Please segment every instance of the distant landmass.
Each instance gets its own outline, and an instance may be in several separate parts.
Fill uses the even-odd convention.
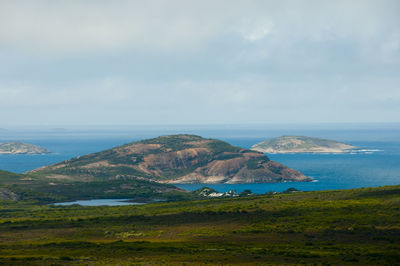
[[[225,142],[214,139],[207,139],[194,135],[170,135],[131,143],[107,150],[75,158],[28,172],[28,174],[55,180],[86,181],[125,180],[134,179],[162,183],[266,183],[292,181],[312,181],[297,170],[291,169],[279,163],[272,161],[262,153],[233,146]]]
[[[137,201],[150,201],[156,199],[168,200],[199,199],[206,197],[227,197],[246,196],[232,191],[228,193],[217,193],[213,191],[206,195],[201,191],[188,192],[171,184],[176,183],[261,183],[295,181],[313,181],[301,173],[271,160],[261,152],[254,151],[233,146],[225,142],[214,139],[207,139],[193,135],[170,135],[126,144],[115,148],[82,156],[30,171],[24,174],[17,174],[0,170],[0,199],[17,201],[22,200],[31,200],[42,202],[71,201],[81,199],[105,199],[128,198]]]
[[[257,151],[265,153],[272,153],[270,154],[279,153],[349,153],[353,151],[358,149],[357,147],[344,143],[332,140],[302,136],[283,136],[271,139],[253,145],[251,149]]]
[[[3,143],[0,143],[0,154],[44,154],[49,153],[51,152],[42,147],[35,145],[26,143],[18,142],[7,142]]]

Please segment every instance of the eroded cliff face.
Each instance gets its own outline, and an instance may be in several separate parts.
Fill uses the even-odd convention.
[[[68,178],[72,180],[81,180],[82,178],[90,180],[103,179],[145,179],[165,183],[263,183],[293,181],[307,181],[311,180],[299,172],[271,160],[262,153],[233,146],[223,141],[212,139],[206,139],[193,135],[170,135],[132,143],[101,152],[79,157],[32,171],[31,173],[49,178]]]

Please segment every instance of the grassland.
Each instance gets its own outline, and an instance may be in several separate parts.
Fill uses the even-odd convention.
[[[138,206],[95,207],[39,205],[27,202],[0,201],[0,264],[36,264],[40,265],[63,264],[146,264],[203,265],[238,264],[249,265],[264,264],[379,265],[397,265],[400,261],[400,186],[349,190],[267,195],[240,198],[218,199],[156,203]]]
[[[46,178],[24,175],[0,170],[0,200],[13,198],[24,201],[34,201],[39,204],[50,203],[64,201],[72,201],[82,199],[111,198],[129,198],[138,201],[150,201],[153,199],[175,200],[192,199],[198,199],[199,196],[182,190],[172,185],[164,184],[142,180],[129,179],[127,180],[122,179],[102,181],[81,182],[66,180],[50,180]]]

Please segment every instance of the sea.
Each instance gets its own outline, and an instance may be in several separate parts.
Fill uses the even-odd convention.
[[[300,125],[231,125],[177,126],[133,126],[48,128],[38,127],[0,129],[0,142],[15,141],[25,142],[41,146],[53,153],[40,155],[0,155],[0,169],[20,173],[75,157],[111,148],[134,141],[170,134],[195,134],[203,137],[220,139],[239,147],[248,148],[257,143],[266,139],[286,135],[298,135],[331,139],[351,144],[365,150],[364,152],[345,154],[266,154],[269,158],[301,172],[315,181],[311,182],[294,182],[263,184],[178,184],[177,186],[187,190],[194,190],[205,186],[213,188],[220,192],[226,192],[232,190],[239,192],[248,189],[254,193],[261,194],[273,191],[280,192],[292,187],[304,191],[332,190],[382,186],[400,184],[400,124],[322,124]]]

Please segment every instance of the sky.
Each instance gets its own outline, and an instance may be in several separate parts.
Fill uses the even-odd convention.
[[[156,0],[140,1],[38,0],[34,1],[0,0],[0,127],[24,125],[121,125],[214,124],[339,123],[400,122],[400,0],[364,0],[340,1],[310,0],[274,1],[208,0],[194,1]]]

